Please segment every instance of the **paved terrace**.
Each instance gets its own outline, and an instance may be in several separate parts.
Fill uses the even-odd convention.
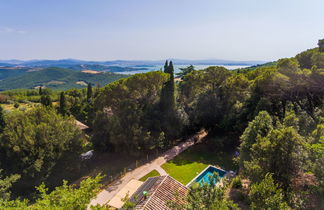
[[[97,197],[90,202],[90,206],[92,205],[94,206],[98,204],[100,205],[104,205],[108,203],[130,180],[135,179],[139,179],[147,174],[153,170],[157,170],[162,176],[168,174],[160,166],[172,159],[185,150],[201,140],[208,134],[204,131],[202,131],[176,146],[175,146],[159,156],[159,157],[146,164],[139,167],[125,174],[124,176],[110,184],[107,188],[98,193]]]

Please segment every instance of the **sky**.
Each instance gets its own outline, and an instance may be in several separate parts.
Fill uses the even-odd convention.
[[[157,60],[173,58],[184,59],[211,59],[272,61],[284,57],[291,57],[304,50],[317,46],[318,39],[324,38],[324,0],[319,0],[0,0],[0,60],[13,59],[59,59],[70,58],[88,60]]]

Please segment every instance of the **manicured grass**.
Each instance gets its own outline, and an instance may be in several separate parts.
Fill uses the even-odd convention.
[[[153,170],[147,174],[141,178],[140,177],[139,181],[143,181],[143,182],[147,180],[147,179],[151,177],[160,176],[160,174],[157,170]]]
[[[171,176],[183,184],[187,184],[204,169],[209,165],[214,165],[226,170],[236,170],[236,166],[233,164],[232,157],[232,153],[219,152],[211,151],[210,147],[207,143],[203,143],[194,146],[185,151],[172,160],[162,165],[162,168]]]
[[[178,165],[172,162],[168,162],[170,163],[165,163],[162,167],[168,174],[180,182],[185,185],[187,184],[205,168],[207,167],[207,164],[205,164],[197,162],[188,163],[183,165]]]

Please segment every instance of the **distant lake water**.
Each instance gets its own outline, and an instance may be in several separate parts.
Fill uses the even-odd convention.
[[[131,74],[144,73],[152,71],[158,71],[164,68],[162,67],[164,66],[150,66],[148,67],[144,67],[148,69],[147,70],[131,71],[116,72],[114,73],[125,74]],[[245,68],[250,66],[247,65],[245,66],[229,65],[216,65],[218,66],[222,66],[230,70],[241,68]],[[195,69],[198,70],[206,69],[208,67],[213,66],[217,66],[215,65],[194,65]],[[190,66],[188,65],[174,65],[175,73],[176,73],[180,72],[180,68],[184,68]],[[135,68],[134,66],[133,68]]]

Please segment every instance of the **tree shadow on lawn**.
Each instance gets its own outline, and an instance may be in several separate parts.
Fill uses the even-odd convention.
[[[65,170],[69,167],[66,165],[58,165],[53,172],[53,173],[49,178],[48,183],[54,186],[58,186],[62,184],[62,180],[64,179],[69,181],[69,183],[78,184],[83,180],[89,177],[93,177],[100,173],[104,176],[101,182],[104,186],[112,182],[117,178],[121,176],[125,173],[147,162],[147,156],[143,156],[141,157],[137,156],[133,156],[120,153],[107,153],[95,152],[93,156],[90,160],[85,160],[83,161],[78,158],[74,159],[69,162],[69,165],[73,165],[75,167],[71,167],[70,170]]]
[[[188,149],[179,155],[169,162],[179,166],[190,164],[196,162],[205,164],[210,165],[214,165],[226,170],[231,170],[235,171],[238,168],[233,161],[233,157],[234,151],[232,152],[215,151],[211,151],[210,146],[210,144],[207,139],[207,141],[197,144]]]

